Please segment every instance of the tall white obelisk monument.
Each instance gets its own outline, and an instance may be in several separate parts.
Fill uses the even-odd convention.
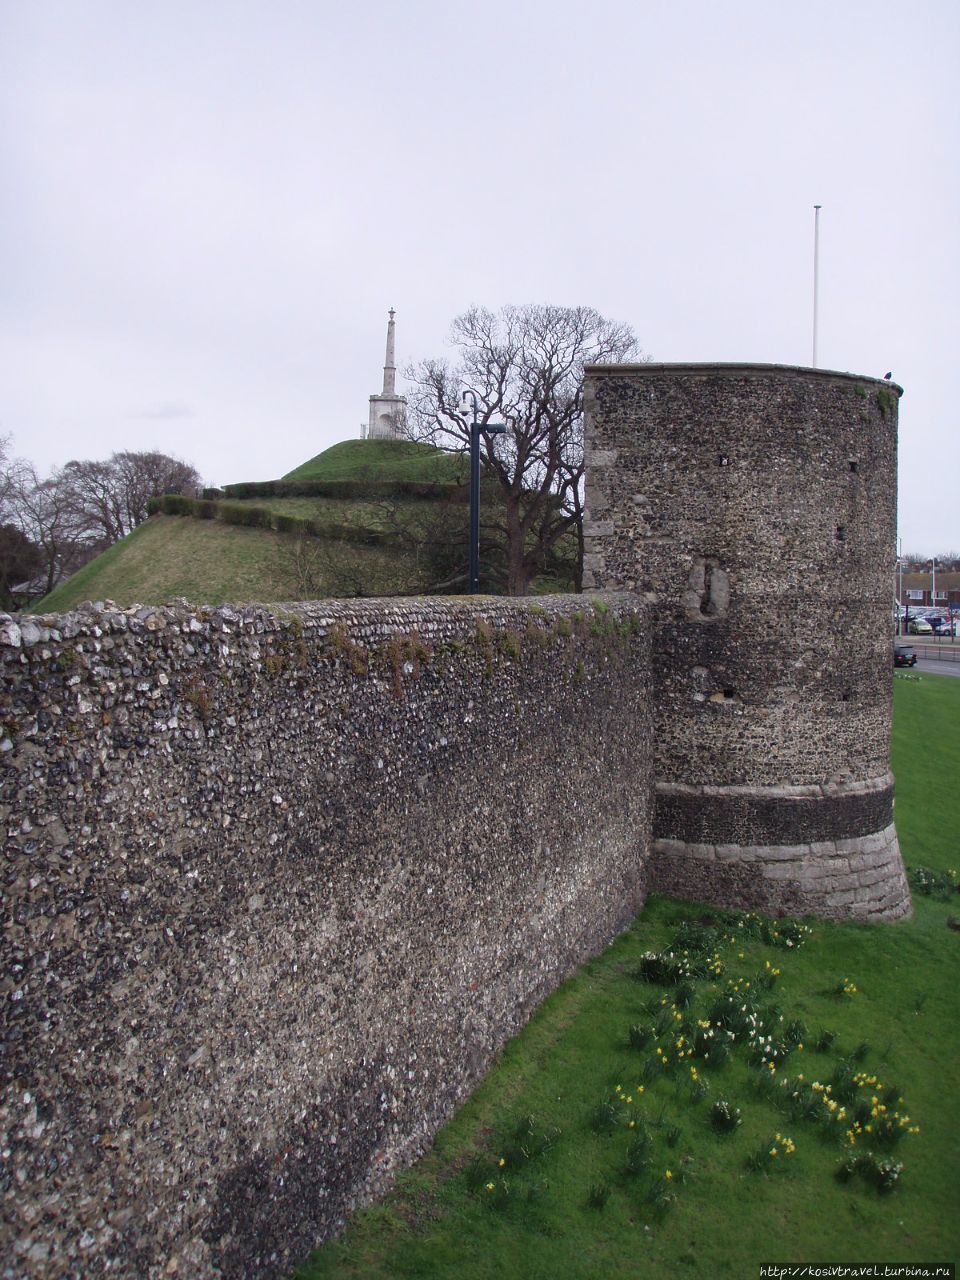
[[[380,394],[371,395],[369,399],[369,415],[366,436],[371,439],[402,439],[406,407],[406,399],[396,394],[395,339],[395,312],[391,307],[387,327],[386,354],[383,375],[383,387]]]

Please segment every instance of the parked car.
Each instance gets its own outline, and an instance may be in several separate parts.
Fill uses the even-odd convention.
[[[914,635],[933,635],[933,629],[929,621],[925,618],[911,618],[908,627],[908,633]]]
[[[950,618],[939,616],[931,616],[926,619],[930,624],[934,634],[940,636],[952,636],[954,632],[953,624]]]
[[[902,645],[896,645],[894,649],[894,664],[895,668],[904,667],[913,667],[917,661],[917,655],[916,651],[912,646]]]

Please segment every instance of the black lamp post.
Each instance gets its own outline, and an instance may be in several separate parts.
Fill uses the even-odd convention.
[[[493,435],[506,433],[505,425],[488,423],[482,426],[478,421],[477,397],[473,391],[465,391],[462,396],[462,400],[465,404],[469,398],[472,402],[472,420],[470,430],[470,551],[469,590],[471,594],[479,594],[479,515],[480,493],[480,459],[479,448],[481,431]]]

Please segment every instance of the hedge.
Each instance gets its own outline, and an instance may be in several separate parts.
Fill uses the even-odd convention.
[[[251,503],[216,501],[189,498],[178,495],[164,495],[148,501],[148,513],[186,516],[202,519],[217,519],[227,524],[245,527],[260,528],[288,534],[301,534],[313,537],[372,545],[403,544],[404,534],[398,531],[388,531],[332,521],[325,521],[284,513],[278,513]]]
[[[374,499],[397,496],[427,498],[468,499],[468,487],[451,481],[432,482],[401,479],[395,480],[351,479],[353,480],[243,482],[225,486],[224,491],[228,499],[247,499],[263,497],[327,497],[343,499]]]

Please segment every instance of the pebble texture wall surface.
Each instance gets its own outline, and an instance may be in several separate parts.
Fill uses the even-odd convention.
[[[652,655],[656,726],[656,816],[652,882],[661,889],[727,904],[838,917],[895,918],[909,910],[909,897],[893,824],[893,780],[889,772],[892,652],[891,608],[896,512],[896,431],[900,388],[888,382],[783,365],[649,365],[589,367],[585,391],[587,468],[585,583],[594,588],[636,591],[655,607]]]
[[[636,599],[324,603],[285,610],[91,607],[62,617],[1,617],[0,811],[8,841],[4,868],[2,1129],[4,1277],[280,1276],[421,1150],[544,995],[627,924],[642,903],[652,795],[646,622]]]

